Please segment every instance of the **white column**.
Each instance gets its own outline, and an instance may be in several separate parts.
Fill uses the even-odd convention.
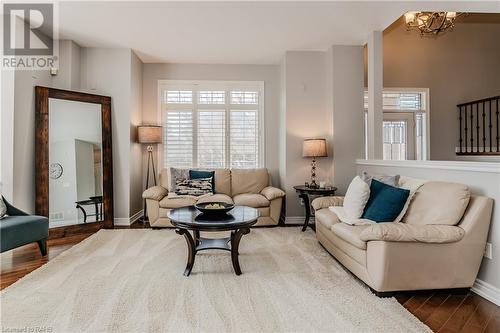
[[[383,104],[382,100],[383,82],[383,36],[381,31],[373,31],[368,41],[368,159],[383,159],[383,153],[382,128],[383,118]]]

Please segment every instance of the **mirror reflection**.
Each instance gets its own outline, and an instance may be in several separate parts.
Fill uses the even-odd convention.
[[[101,117],[101,105],[60,99],[49,98],[49,227],[56,227],[100,221],[104,219],[102,188],[102,140]]]

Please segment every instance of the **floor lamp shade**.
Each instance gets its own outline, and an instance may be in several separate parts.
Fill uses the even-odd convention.
[[[138,141],[139,143],[148,144],[157,144],[162,142],[162,128],[161,126],[151,125],[142,125],[137,127],[138,135]]]

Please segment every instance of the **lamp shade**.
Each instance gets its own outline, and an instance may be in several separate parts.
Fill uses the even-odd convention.
[[[305,139],[303,143],[303,157],[327,157],[326,140],[324,139]]]
[[[137,137],[139,143],[150,144],[154,144],[161,143],[162,141],[162,128],[161,126],[153,125],[142,125],[137,127],[138,136]]]

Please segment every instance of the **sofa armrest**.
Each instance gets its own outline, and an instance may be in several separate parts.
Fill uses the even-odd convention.
[[[150,199],[158,201],[162,200],[168,193],[168,190],[161,186],[154,186],[149,188],[143,192],[142,197],[145,199]]]
[[[342,206],[343,204],[344,197],[342,196],[330,196],[326,197],[320,197],[313,200],[311,204],[315,211],[320,209],[327,208],[331,206]]]
[[[269,187],[265,187],[261,192],[262,195],[266,197],[269,201],[271,201],[275,199],[280,198],[285,196],[285,192],[280,189],[276,188],[277,187],[267,186]]]
[[[380,241],[403,242],[439,243],[450,243],[459,241],[464,237],[465,231],[461,228],[456,226],[442,225],[415,225],[403,223],[391,223],[380,223],[371,225],[361,232],[360,237],[362,241]]]

